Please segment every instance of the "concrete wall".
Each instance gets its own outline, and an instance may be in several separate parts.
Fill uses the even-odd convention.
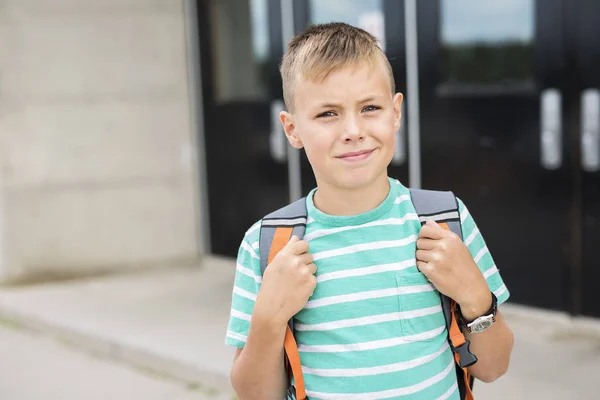
[[[52,275],[86,274],[106,270],[118,270],[198,258],[199,254],[197,185],[194,136],[190,118],[184,9],[182,0],[1,0],[0,5],[0,281],[47,278]]]

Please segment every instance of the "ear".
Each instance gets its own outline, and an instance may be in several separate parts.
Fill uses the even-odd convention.
[[[290,113],[286,111],[282,111],[280,114],[280,120],[287,138],[292,147],[299,149],[303,148],[303,144],[301,140],[297,134],[295,121],[294,120],[294,116]]]
[[[396,132],[400,127],[400,124],[402,116],[402,110],[403,94],[401,93],[396,93],[393,99],[394,117],[394,127]]]

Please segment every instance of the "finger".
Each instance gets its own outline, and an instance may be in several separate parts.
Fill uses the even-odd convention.
[[[438,226],[439,227],[433,226],[428,220],[427,224],[423,225],[419,233],[419,238],[427,238],[437,240],[444,238],[447,232],[446,230]]]
[[[303,240],[296,240],[296,241],[290,244],[290,249],[292,253],[292,254],[299,255],[303,254],[307,252],[309,248],[309,245],[307,241]]]
[[[286,249],[291,251],[296,243],[299,241],[298,236],[294,235],[293,234],[282,250]]]
[[[315,275],[317,271],[317,266],[313,263],[311,263],[306,266],[312,275]]]
[[[308,265],[313,263],[313,255],[307,252],[298,256],[300,265]]]
[[[428,281],[429,279],[428,275],[431,273],[431,268],[429,264],[425,262],[421,261],[417,261],[417,267],[421,273],[422,273],[427,277]]]
[[[433,250],[437,242],[436,240],[425,238],[419,238],[417,241],[417,249],[424,250]]]
[[[417,261],[427,262],[426,263],[434,261],[434,253],[428,250],[417,250],[416,253],[416,257]]]
[[[311,296],[313,295],[315,290],[316,290],[317,283],[317,279],[313,274],[312,279],[312,283],[311,281],[312,287],[312,291],[310,295]]]

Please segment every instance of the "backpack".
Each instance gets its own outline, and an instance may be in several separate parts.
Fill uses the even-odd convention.
[[[261,271],[261,275],[279,251],[286,245],[294,234],[302,241],[304,235],[307,219],[306,198],[302,198],[264,217],[261,223],[259,244]],[[456,198],[452,192],[433,191],[418,189],[410,189],[412,202],[422,226],[428,220],[434,220],[442,227],[456,233],[463,241],[460,215]],[[459,327],[457,318],[454,311],[456,303],[448,297],[440,293],[442,307],[446,323],[449,343],[455,358],[457,379],[461,399],[472,400],[473,377],[468,373],[467,368],[477,362],[476,356],[469,351],[470,342],[465,337]],[[302,400],[307,399],[297,345],[294,336],[294,323],[292,318],[287,325],[284,343],[286,370],[290,379],[290,385],[287,392],[288,398]]]

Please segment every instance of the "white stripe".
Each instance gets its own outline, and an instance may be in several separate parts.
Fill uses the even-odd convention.
[[[259,241],[252,243],[251,248],[252,246],[252,249],[256,250],[258,249],[260,245]]]
[[[396,204],[400,204],[406,201],[411,201],[411,199],[409,195],[401,195],[396,198],[394,203]]]
[[[310,217],[308,218],[307,219],[307,224],[311,224],[311,223],[315,222],[314,218]]]
[[[397,296],[401,294],[409,294],[425,292],[434,290],[431,284],[419,285],[403,287],[393,287],[395,288],[377,290],[327,297],[315,300],[308,301],[304,308],[308,309],[313,308],[342,303],[393,296]]]
[[[445,330],[445,326],[443,326],[433,330],[409,336],[398,336],[393,338],[353,344],[325,345],[298,345],[299,352],[323,353],[344,352],[362,351],[379,349],[392,347],[420,341],[432,339],[440,335]]]
[[[505,285],[502,285],[498,290],[494,291],[494,295],[498,298],[502,295],[507,291],[507,289]]]
[[[479,233],[480,232],[478,228],[476,226],[473,231],[465,241],[465,245],[468,246],[472,243],[475,238]]]
[[[247,341],[247,336],[233,332],[229,330],[227,332],[227,337],[240,341],[245,342]]]
[[[255,281],[257,283],[261,283],[262,281],[262,277],[257,275],[251,270],[238,263],[237,262],[236,268],[238,272],[249,277]]]
[[[439,350],[432,354],[407,361],[374,367],[339,369],[332,368],[322,369],[315,369],[306,367],[302,367],[303,373],[323,377],[347,377],[370,376],[395,372],[407,370],[415,368],[425,364],[433,360],[445,352],[449,347],[448,341],[445,341],[441,348]]]
[[[235,286],[232,292],[240,296],[251,300],[254,301],[256,300],[256,295],[251,293],[236,286]]]
[[[413,294],[425,292],[434,290],[434,288],[432,284],[428,283],[429,284],[421,285],[403,286],[398,288],[400,294]]]
[[[296,323],[294,326],[295,330],[300,331],[327,331],[331,330],[351,327],[371,325],[385,322],[396,321],[415,318],[435,314],[443,311],[440,305],[431,307],[407,311],[384,314],[372,316],[341,320],[315,324],[302,324]]]
[[[360,268],[349,269],[328,273],[323,274],[317,277],[317,281],[318,283],[336,279],[370,275],[384,272],[395,271],[400,271],[417,265],[415,259],[411,259],[402,262],[396,263],[384,264]]]
[[[258,255],[256,253],[252,247],[244,240],[245,241],[242,241],[241,247],[251,255],[251,257],[256,258],[254,259],[259,259]]]
[[[332,393],[318,392],[307,390],[306,393],[310,399],[312,397],[327,400],[336,400],[340,399],[347,400],[364,400],[387,399],[393,397],[410,395],[424,390],[432,386],[446,378],[451,372],[455,371],[455,363],[453,359],[448,366],[443,371],[436,375],[423,381],[418,384],[401,388],[375,392],[358,394],[338,393]]]
[[[487,279],[494,274],[499,272],[496,266],[496,264],[485,271],[483,275],[485,279]]]
[[[263,223],[262,221],[263,226],[289,226],[301,224],[305,224],[306,222],[306,218],[304,217],[296,217],[298,218],[285,219],[281,219],[263,220]]]
[[[401,247],[415,242],[417,237],[416,235],[412,235],[402,240],[382,241],[378,241],[369,243],[363,243],[337,249],[320,252],[313,254],[313,260],[315,261],[326,258],[350,254],[363,251],[397,247]]]
[[[474,260],[477,264],[488,252],[489,254],[489,250],[487,246],[480,250],[474,258]]]
[[[419,218],[421,222],[424,222],[430,220],[437,220],[437,221],[441,220],[454,219],[458,219],[458,212],[449,212],[445,213],[442,213],[430,216],[422,216]]]
[[[239,319],[247,321],[251,321],[251,315],[249,314],[244,313],[234,309],[231,309],[231,316],[232,316]]]
[[[450,389],[437,399],[438,400],[445,400],[451,397],[452,394],[454,394],[454,392],[458,390],[458,386],[457,382],[454,382]]]
[[[469,215],[468,209],[465,208],[461,214],[460,216],[461,222],[462,223],[464,223]]]
[[[328,229],[316,230],[306,235],[304,239],[308,241],[317,238],[322,237],[333,234],[350,230],[359,229],[368,227],[392,225],[402,225],[411,220],[418,221],[418,217],[417,214],[407,214],[401,218],[390,218],[388,219],[375,221],[359,225],[341,227]]]

